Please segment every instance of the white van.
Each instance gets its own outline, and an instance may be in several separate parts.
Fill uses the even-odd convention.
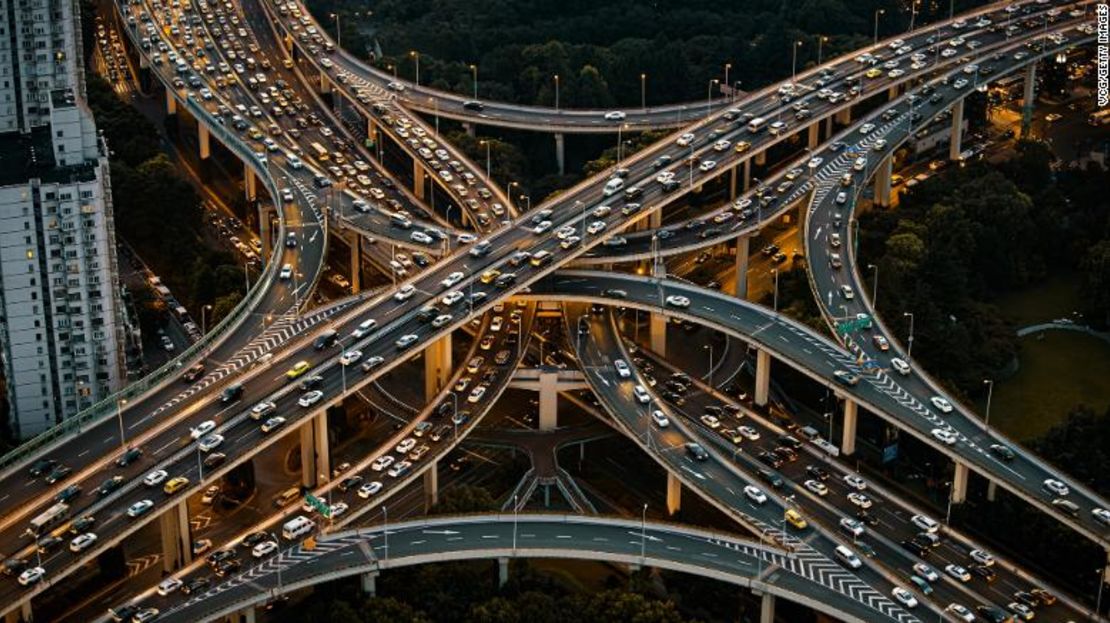
[[[861,567],[862,563],[855,553],[845,546],[840,545],[835,548],[835,555],[847,566],[852,569],[857,569]]]
[[[757,133],[765,126],[767,122],[765,118],[760,117],[756,117],[749,122],[747,127],[750,133]]]
[[[927,516],[919,514],[912,515],[911,521],[915,526],[928,533],[935,533],[939,528],[939,523]]]
[[[621,190],[624,186],[624,179],[617,177],[610,179],[606,184],[603,190],[604,196],[611,196]]]
[[[283,525],[283,537],[287,540],[293,541],[298,540],[305,535],[310,533],[315,527],[314,522],[302,515],[294,518]]]

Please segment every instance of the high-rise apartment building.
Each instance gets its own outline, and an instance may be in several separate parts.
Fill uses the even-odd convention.
[[[17,437],[28,439],[111,394],[126,380],[124,337],[126,324],[119,288],[107,150],[84,103],[78,6],[73,0],[0,0],[0,355],[11,414],[11,428]]]

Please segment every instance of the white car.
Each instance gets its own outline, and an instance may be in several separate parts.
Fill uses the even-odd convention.
[[[472,390],[467,400],[470,403],[474,404],[480,402],[484,395],[486,391],[486,387],[484,385],[480,385]]]
[[[408,461],[402,461],[397,463],[391,468],[387,472],[390,477],[397,478],[407,473],[413,464]]]
[[[324,394],[319,390],[313,390],[303,395],[298,401],[298,404],[302,407],[307,408],[312,406],[321,400]]]
[[[930,401],[937,409],[946,414],[952,412],[953,410],[951,403],[942,397],[938,396],[931,396]]]
[[[342,354],[339,360],[340,364],[346,367],[359,361],[363,355],[362,351],[355,349],[353,349]]]
[[[267,414],[276,410],[276,404],[271,401],[263,401],[251,408],[251,418],[256,420],[260,419]]]
[[[21,586],[28,586],[39,582],[45,577],[45,569],[42,567],[34,567],[24,570],[19,576],[18,581]]]
[[[224,437],[219,434],[213,433],[202,438],[198,443],[199,449],[203,452],[208,452],[222,444]]]
[[[171,577],[164,580],[158,584],[157,589],[158,594],[162,596],[166,596],[174,592],[184,584],[179,578]]]
[[[911,517],[911,523],[923,531],[930,533],[934,533],[938,531],[939,527],[939,523],[926,515],[916,514]]]
[[[630,368],[626,362],[622,359],[616,359],[613,363],[615,369],[617,373],[620,378],[627,378],[631,376],[631,372]]]
[[[449,274],[447,278],[446,278],[441,281],[441,286],[445,289],[449,289],[462,280],[464,276],[463,272],[459,271],[456,271]]]
[[[863,491],[867,489],[867,482],[859,476],[854,474],[848,474],[843,477],[843,481],[850,487],[858,491]]]
[[[359,325],[352,333],[352,337],[356,339],[360,339],[368,334],[375,329],[377,325],[376,321],[372,319],[368,319],[359,324]]]
[[[391,455],[383,455],[374,460],[370,468],[374,471],[381,471],[387,468],[394,463],[395,457]]]
[[[656,176],[655,181],[661,184],[665,184],[671,181],[675,178],[675,172],[671,171],[663,171]]]
[[[758,430],[750,426],[741,426],[737,428],[737,432],[745,438],[751,441],[758,441],[761,436]]]
[[[703,414],[700,419],[703,424],[712,429],[716,429],[720,427],[720,423],[719,419],[715,416],[710,414]]]
[[[652,410],[651,417],[657,427],[662,428],[667,428],[669,425],[669,418],[660,410]]]
[[[591,223],[587,228],[587,233],[590,235],[595,235],[603,231],[606,227],[606,222],[598,220]]]
[[[441,328],[447,324],[450,323],[453,318],[453,316],[449,314],[441,314],[436,317],[431,323],[434,328]]]
[[[153,503],[150,499],[145,499],[130,505],[126,512],[129,518],[136,518],[143,514],[153,507]]]
[[[626,119],[626,114],[622,111],[610,111],[605,114],[604,117],[606,120],[613,121],[620,121]]]
[[[810,479],[804,482],[805,488],[819,496],[825,497],[828,493],[828,487],[818,480]]]
[[[367,499],[381,490],[383,486],[380,481],[373,481],[363,484],[357,491],[358,496],[364,499]]]
[[[731,146],[731,142],[725,139],[720,139],[714,143],[713,149],[716,151],[721,152],[727,151]]]
[[[1069,487],[1066,484],[1059,480],[1052,478],[1044,480],[1043,485],[1045,489],[1058,496],[1063,497],[1068,495],[1070,491]]]
[[[460,301],[464,298],[464,294],[459,291],[453,291],[442,297],[441,302],[446,306],[451,306]]]
[[[641,385],[637,385],[633,387],[633,392],[639,402],[643,404],[646,404],[650,402],[651,398],[646,389]]]
[[[292,278],[293,272],[293,268],[291,264],[287,263],[282,266],[280,270],[279,278],[283,280],[287,280]]]
[[[197,440],[215,429],[216,423],[211,420],[206,420],[197,425],[197,426],[190,429],[190,435],[193,440]]]
[[[913,569],[916,575],[929,582],[937,582],[940,578],[939,574],[929,565],[922,562],[918,562],[913,565]]]
[[[168,476],[168,471],[160,469],[151,472],[144,478],[143,483],[149,487],[154,487],[162,483]]]
[[[852,492],[847,495],[847,499],[853,504],[861,508],[866,509],[870,508],[873,504],[872,500],[865,494],[857,492]]]
[[[677,145],[685,147],[691,144],[695,139],[695,135],[692,133],[684,133],[676,141]]]
[[[411,284],[404,284],[394,295],[394,299],[399,302],[404,302],[413,296],[415,292],[415,287]]]
[[[859,129],[860,134],[867,134],[875,129],[875,124],[871,123],[864,123]]]
[[[676,295],[671,295],[666,297],[665,302],[669,305],[680,308],[687,308],[690,304],[690,299],[684,296]]]
[[[892,368],[899,373],[907,377],[911,372],[911,366],[905,361],[899,358],[892,358],[890,363]]]
[[[956,444],[958,440],[958,435],[953,429],[947,428],[935,428],[931,430],[932,436],[939,441],[947,445],[951,446]]]
[[[97,534],[89,532],[78,536],[71,540],[69,548],[71,552],[78,553],[86,549],[95,543],[97,539]]]
[[[416,445],[417,442],[416,439],[409,437],[411,438],[406,438],[397,444],[395,451],[399,454],[405,454],[412,450]]]
[[[345,502],[341,501],[336,503],[330,507],[330,517],[335,518],[340,516],[344,514],[349,510],[349,505]]]
[[[707,172],[715,168],[718,162],[714,160],[704,160],[699,166],[699,170],[703,172]]]
[[[944,569],[948,575],[964,583],[971,581],[971,576],[967,569],[961,566],[953,564],[947,564]]]
[[[992,555],[984,550],[976,548],[969,551],[969,556],[978,563],[984,566],[992,566],[995,564],[995,560]]]
[[[395,347],[400,350],[405,349],[414,344],[420,338],[415,334],[405,334],[395,342]]]
[[[854,537],[861,537],[865,532],[865,528],[862,522],[856,519],[848,518],[840,518],[839,524],[843,530]]]
[[[470,233],[462,233],[457,236],[457,242],[460,244],[471,244],[477,241],[478,238],[477,235]]]
[[[840,292],[842,297],[847,300],[854,300],[854,291],[851,286],[845,284],[840,287]]]
[[[896,587],[892,590],[892,594],[896,600],[907,608],[914,608],[918,605],[918,601],[909,590],[901,587]]]
[[[279,546],[277,542],[271,540],[267,540],[257,544],[252,549],[252,556],[256,558],[262,558],[272,553],[277,550]]]
[[[957,618],[968,623],[973,623],[977,620],[973,612],[963,605],[955,603],[951,603],[945,608],[945,612],[953,615]]]
[[[809,160],[808,165],[809,168],[814,169],[820,167],[823,162],[823,158],[818,156],[819,157],[814,157]]]
[[[1110,510],[1102,508],[1095,508],[1090,512],[1095,520],[1096,521],[1105,525],[1110,526]]]
[[[748,485],[744,487],[744,493],[747,498],[757,505],[762,505],[766,503],[767,499],[766,494],[757,487],[753,485]]]

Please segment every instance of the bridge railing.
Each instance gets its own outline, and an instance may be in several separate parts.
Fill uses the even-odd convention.
[[[141,379],[34,437],[0,457],[0,473],[5,475],[11,470],[17,468],[58,440],[77,434],[115,415],[125,401],[130,402],[158,386],[195,358],[218,342],[242,323],[266,294],[277,274],[281,245],[276,243],[262,276],[243,300],[200,340],[193,344],[176,357]],[[196,119],[208,126],[210,133],[218,137],[223,144],[257,172],[273,198],[280,196],[278,185],[270,173],[267,164],[221,123],[189,94],[185,98],[185,106]],[[285,239],[285,225],[283,217],[279,222],[278,241]],[[125,28],[133,38],[131,28]],[[283,210],[278,201],[278,211]]]

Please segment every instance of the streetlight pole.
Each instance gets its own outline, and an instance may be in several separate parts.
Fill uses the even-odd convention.
[[[617,168],[619,169],[621,164],[622,156],[622,140],[621,138],[623,129],[625,124],[624,123],[618,125],[617,157]]]
[[[828,37],[823,35],[818,37],[818,49],[817,64],[821,66],[822,58],[822,52],[823,44],[828,41]]]
[[[420,83],[420,56],[418,52],[413,50],[409,52],[411,58],[412,56],[415,61],[415,82],[418,87]]]
[[[126,398],[117,399],[117,415],[120,431],[120,439],[121,447],[124,447],[126,443],[125,437],[124,424],[122,416],[122,405],[127,403]]]
[[[384,556],[385,560],[388,560],[388,519],[387,508],[384,504],[382,507],[383,513],[383,526],[384,548]]]
[[[207,333],[206,320],[206,312],[213,309],[212,305],[203,305],[202,308],[202,339],[206,337]],[[206,361],[207,355],[207,341],[202,353],[202,363]]]
[[[885,13],[885,9],[879,9],[875,11],[874,20],[874,26],[873,45],[877,45],[878,29],[878,25],[879,17]]]
[[[341,37],[341,24],[340,15],[336,13],[331,13],[330,16],[336,23],[337,41],[337,46],[342,48]]]
[[[797,52],[798,48],[802,45],[802,41],[796,40],[792,48],[792,75],[791,86],[793,87],[796,83],[796,68]]]
[[[711,111],[712,91],[713,85],[719,83],[719,79],[711,79],[708,84],[707,91],[707,110],[706,114],[708,115]]]
[[[918,0],[911,0],[911,20],[909,30],[910,33],[914,30],[917,8]]]
[[[877,307],[877,289],[878,277],[879,269],[877,265],[873,264],[868,264],[868,269],[873,271],[873,278],[872,299],[871,303],[873,308]]]
[[[988,393],[986,405],[984,428],[989,430],[989,423],[991,403],[994,382],[990,379],[986,379],[982,382],[988,386]]]
[[[559,78],[558,74],[554,74],[555,94],[555,109],[557,113],[559,110]]]
[[[469,68],[472,70],[473,80],[473,89],[474,99],[477,100],[478,98],[478,88],[477,65],[472,63]]]
[[[648,506],[647,502],[643,504],[641,527],[641,567],[645,562],[646,536],[646,513]]]
[[[912,349],[914,338],[914,316],[912,312],[904,312],[903,317],[909,317],[910,322],[907,353],[908,363],[912,362]]]
[[[646,73],[641,73],[640,77],[641,85],[641,108],[646,109]]]
[[[731,68],[731,63],[726,63],[724,67],[725,70],[724,75],[724,80],[723,85],[727,87],[730,86],[729,77],[729,72]],[[729,98],[731,102],[731,98],[732,99],[731,95],[732,91],[729,91],[730,95]]]
[[[514,518],[513,527],[513,550],[515,554],[517,547],[517,533],[518,513],[519,507],[518,500],[518,496],[514,494],[513,499]]]
[[[773,279],[774,284],[773,291],[773,312],[777,313],[778,284],[778,279],[779,271],[776,269],[772,269]]]
[[[484,139],[480,141],[480,144],[485,146],[486,150],[486,173],[487,179],[491,179],[491,153],[490,148],[491,144],[489,140]]]
[[[713,376],[713,345],[714,344],[710,343],[703,346],[708,350],[709,356],[707,379],[709,387],[713,386],[712,378]]]

